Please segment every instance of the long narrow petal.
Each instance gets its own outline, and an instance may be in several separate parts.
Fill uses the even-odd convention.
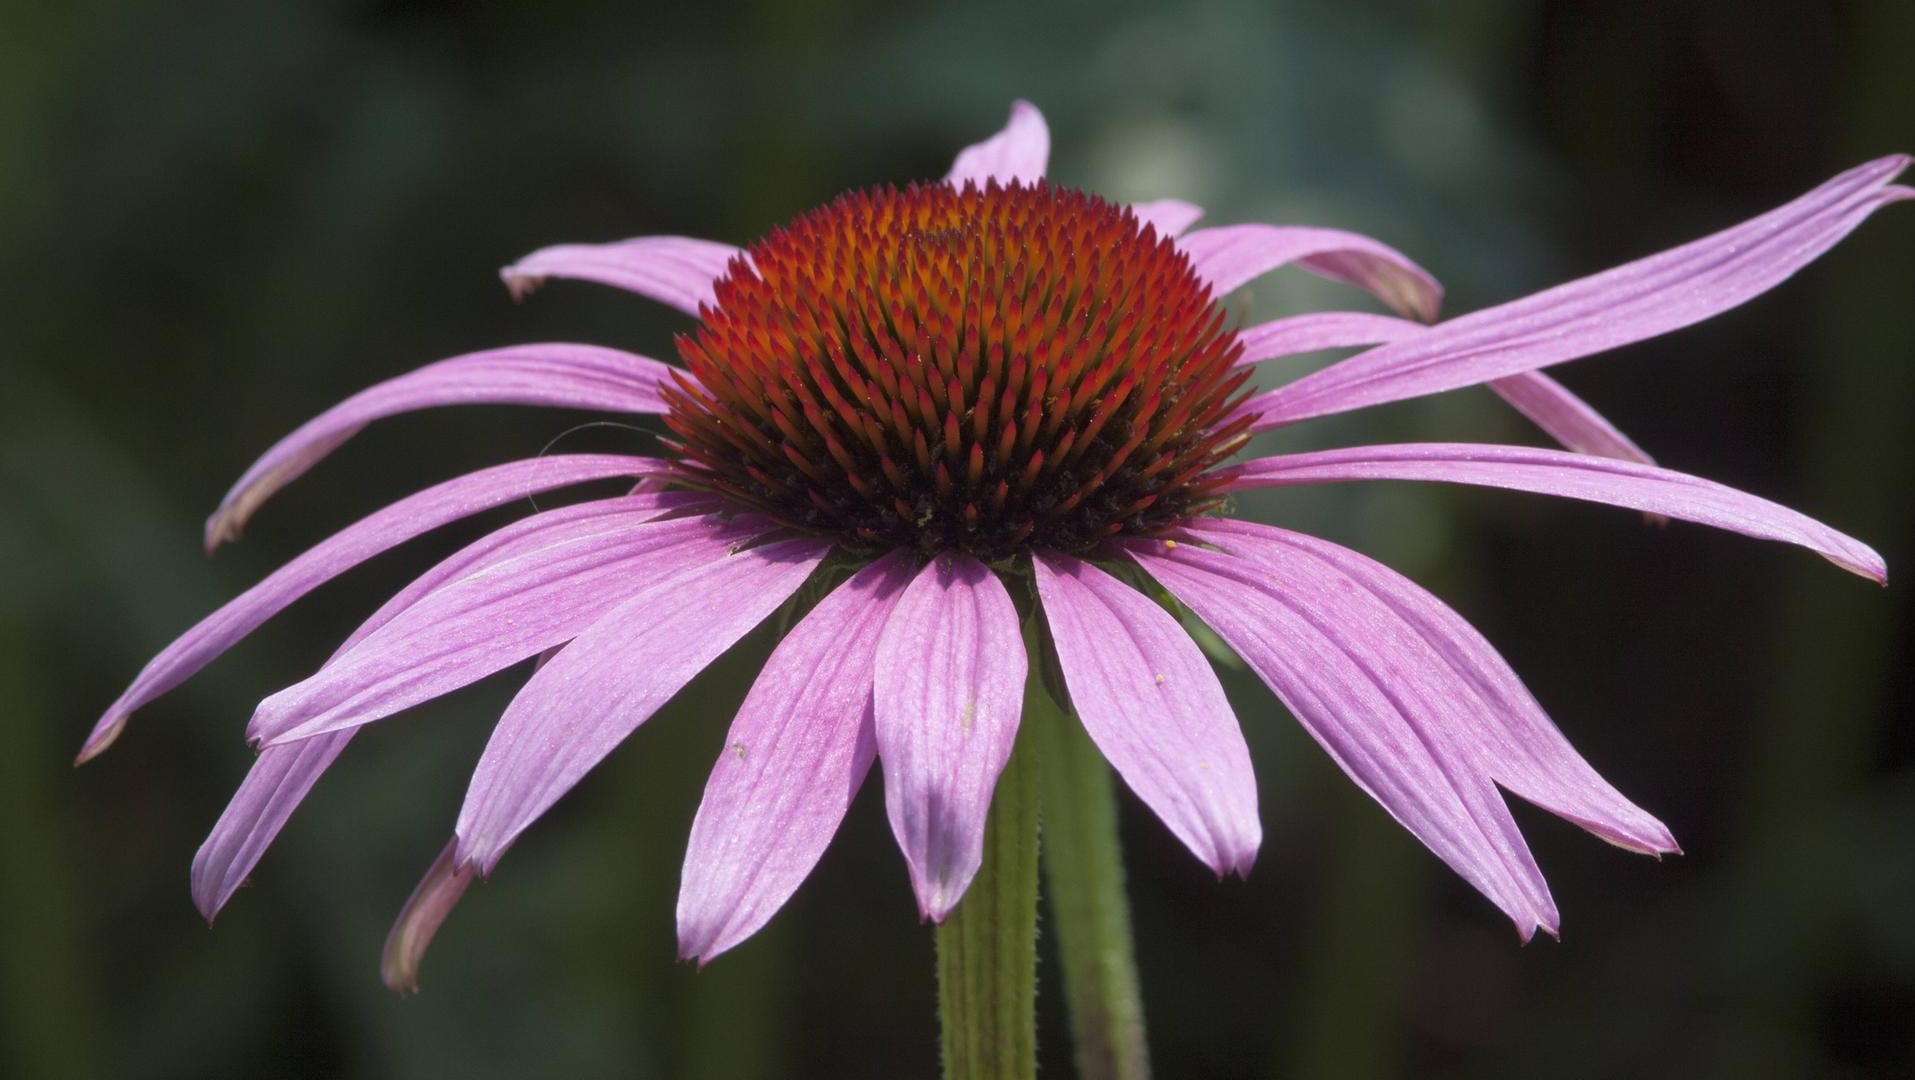
[[[1605,417],[1551,377],[1539,371],[1529,371],[1489,381],[1490,389],[1557,442],[1574,452],[1652,465],[1655,461]]]
[[[1319,560],[1383,606],[1351,602],[1351,617],[1380,628],[1395,622],[1401,650],[1425,650],[1435,666],[1436,695],[1465,704],[1471,716],[1454,729],[1473,768],[1525,799],[1579,825],[1615,845],[1654,855],[1679,850],[1665,825],[1621,795],[1577,753],[1498,652],[1461,616],[1409,579],[1354,551],[1313,537],[1251,522],[1214,519],[1193,523],[1187,531],[1197,539],[1266,566],[1280,576],[1298,556]]]
[[[1505,912],[1526,941],[1537,927],[1555,933],[1559,917],[1544,880],[1493,782],[1470,769],[1453,727],[1453,706],[1427,678],[1424,658],[1390,640],[1378,640],[1374,626],[1350,619],[1351,591],[1342,578],[1298,559],[1281,578],[1263,565],[1185,544],[1160,541],[1127,545],[1130,556],[1209,625],[1244,658],[1346,774],[1422,842]]]
[[[1915,196],[1915,191],[1889,184],[1910,160],[1897,154],[1850,170],[1794,201],[1736,227],[1674,249],[1499,306],[1453,319],[1409,340],[1365,352],[1246,402],[1260,430],[1312,417],[1458,388],[1571,360],[1678,329],[1732,308],[1775,286],[1825,252],[1882,205]]]
[[[717,530],[685,548],[686,555],[667,571],[649,574],[643,587],[577,637],[535,673],[501,717],[474,772],[457,822],[461,863],[476,863],[487,875],[515,838],[690,680],[785,601],[803,584],[831,548],[827,541],[811,538],[784,540],[744,549],[735,527],[729,532]]]
[[[1493,380],[1488,384],[1495,393],[1565,447],[1578,452],[1652,464],[1654,460],[1597,411],[1554,380],[1539,372],[1525,372]],[[1349,312],[1319,312],[1277,319],[1239,332],[1244,351],[1239,366],[1325,349],[1386,344],[1433,332],[1427,324],[1387,316]]]
[[[375,420],[410,411],[455,404],[514,404],[639,413],[662,413],[667,409],[657,387],[673,370],[654,359],[606,348],[572,344],[536,344],[479,352],[444,360],[368,388],[314,418],[274,445],[241,476],[204,526],[207,551],[239,536],[246,522],[264,501]]]
[[[1541,493],[1624,507],[1805,547],[1850,571],[1885,584],[1886,568],[1881,556],[1864,544],[1783,506],[1698,477],[1637,463],[1537,448],[1504,445],[1427,443],[1368,446],[1257,459],[1233,468],[1229,487],[1237,489],[1362,480],[1408,480],[1478,485]]]
[[[474,567],[467,575],[428,594],[303,681],[262,701],[248,727],[248,737],[260,744],[280,744],[374,721],[468,684],[571,639],[660,576],[673,574],[706,557],[709,546],[748,542],[755,533],[749,528],[704,517],[650,522],[648,509],[589,518],[551,537],[548,545]],[[652,496],[626,496],[630,500],[648,501]]]
[[[1245,349],[1236,364],[1242,366],[1327,349],[1377,345],[1401,340],[1429,330],[1428,324],[1396,317],[1358,312],[1327,311],[1284,317],[1238,331],[1238,339]]]
[[[1017,180],[1028,184],[1042,178],[1046,173],[1050,148],[1050,135],[1045,119],[1035,106],[1019,99],[1012,104],[1006,128],[987,140],[965,147],[957,156],[945,182],[960,187],[968,181],[982,187],[991,179],[1003,185]]]
[[[1190,256],[1195,270],[1220,297],[1261,275],[1293,263],[1324,278],[1356,286],[1375,295],[1396,312],[1428,321],[1436,319],[1443,291],[1432,276],[1401,253],[1373,239],[1340,230],[1313,227],[1243,224],[1202,229],[1182,236],[1176,244]]]
[[[341,754],[354,732],[345,730],[287,746],[266,748],[256,759],[215,826],[194,856],[191,872],[191,893],[195,906],[209,924],[244,883],[292,813],[321,776]]]
[[[1242,732],[1213,670],[1183,627],[1161,606],[1089,563],[1058,554],[1038,553],[1034,558],[1037,588],[1073,708],[1088,734],[1130,788],[1220,878],[1232,870],[1247,876],[1261,841],[1254,773]]]
[[[1179,236],[1204,215],[1204,210],[1194,204],[1180,200],[1167,198],[1134,203],[1129,206],[1142,224],[1153,226],[1160,237],[1174,238]]]
[[[409,496],[322,541],[204,619],[157,654],[99,720],[80,751],[79,764],[105,750],[118,735],[133,712],[186,680],[274,615],[315,588],[373,556],[445,524],[533,494],[596,479],[646,475],[664,469],[656,459],[609,455],[561,455],[511,463],[471,473]]]
[[[940,556],[924,567],[904,593],[883,632],[876,656],[874,709],[876,737],[884,772],[887,813],[909,870],[922,917],[941,922],[959,900],[981,864],[984,831],[993,789],[1010,755],[1019,723],[1027,661],[1014,602],[994,573],[977,560],[962,554]]]
[[[515,299],[521,298],[551,277],[590,281],[631,291],[696,317],[701,306],[714,304],[713,284],[728,272],[730,261],[745,254],[739,248],[724,243],[677,236],[647,236],[600,244],[568,243],[538,249],[499,271]]]
[[[296,808],[358,730],[350,728],[262,750],[192,862],[192,893],[196,906],[210,923],[244,882]],[[709,497],[678,494],[634,500],[606,500],[566,507],[519,521],[487,535],[440,563],[391,598],[337,649],[335,658],[445,583],[466,575],[474,567],[547,546],[554,535],[567,531],[574,522],[615,513],[631,515],[636,507],[653,506],[647,513],[659,515],[710,508]]]
[[[872,717],[873,672],[879,635],[915,569],[910,556],[896,552],[871,563],[831,593],[785,636],[758,677],[730,728],[691,829],[677,906],[680,956],[704,963],[748,938],[777,913],[811,871],[837,831],[877,752]]]
[[[456,861],[456,839],[447,844],[410,895],[391,929],[382,950],[381,977],[387,987],[397,993],[405,994],[418,992],[418,973],[423,955],[431,940],[474,879],[473,869]]]

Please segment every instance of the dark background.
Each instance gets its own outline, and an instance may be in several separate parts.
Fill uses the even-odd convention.
[[[77,773],[67,763],[96,714],[166,640],[302,547],[402,493],[476,466],[529,455],[583,418],[508,408],[451,410],[379,424],[267,508],[245,542],[205,560],[198,525],[236,474],[279,434],[360,386],[442,356],[515,341],[573,338],[667,356],[680,316],[605,288],[558,284],[514,306],[492,271],[544,243],[665,232],[742,241],[849,186],[940,175],[957,147],[997,129],[1014,95],[1043,106],[1054,129],[1053,177],[1123,198],[1181,195],[1209,206],[1213,223],[1272,219],[1358,228],[1410,252],[1447,282],[1452,312],[1492,303],[1738,222],[1865,158],[1915,147],[1915,4],[1574,3],[1200,3],[1172,13],[1141,3],[762,4],[54,4],[10,0],[0,24],[0,1051],[6,1076],[930,1076],[936,1070],[932,954],[871,784],[815,876],[769,929],[701,974],[674,962],[672,907],[686,830],[725,724],[769,643],[756,637],[689,690],[524,840],[440,935],[416,999],[393,998],[375,976],[384,927],[444,839],[486,730],[524,673],[514,672],[380,726],[324,782],[211,933],[186,896],[188,860],[250,760],[239,733],[257,698],[308,673],[381,597],[496,516],[388,556],[297,607],[197,680],[146,709],[114,752]],[[1564,913],[1564,938],[1520,947],[1503,919],[1344,780],[1252,679],[1229,682],[1257,758],[1267,839],[1253,879],[1219,886],[1131,801],[1123,809],[1152,1047],[1161,1076],[1915,1076],[1915,735],[1910,734],[1909,589],[1879,590],[1794,549],[1532,496],[1378,485],[1248,498],[1243,512],[1333,536],[1394,563],[1452,601],[1499,645],[1590,760],[1673,828],[1688,854],[1659,862],[1614,850],[1527,806],[1517,810]],[[1872,542],[1904,573],[1915,561],[1908,493],[1915,478],[1915,211],[1896,208],[1774,294],[1707,325],[1557,370],[1666,463],[1774,497]],[[1535,439],[1485,394],[1467,392],[1304,427],[1276,446],[1404,439]],[[1364,299],[1296,274],[1274,274],[1235,298],[1246,319]],[[1040,992],[1047,1073],[1069,1075],[1059,989]],[[643,449],[649,436],[592,428],[561,447]]]

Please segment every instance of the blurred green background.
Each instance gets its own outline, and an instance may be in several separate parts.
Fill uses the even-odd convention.
[[[672,911],[685,832],[730,714],[769,643],[756,637],[690,689],[524,840],[440,935],[416,999],[393,998],[375,976],[385,926],[447,834],[470,766],[522,670],[380,725],[324,782],[211,933],[186,896],[188,860],[250,760],[239,734],[255,700],[311,670],[378,600],[498,515],[390,555],[301,604],[195,681],[145,710],[112,754],[77,772],[67,762],[99,710],[172,635],[309,543],[404,492],[479,465],[530,455],[586,417],[507,409],[451,410],[379,424],[267,508],[243,543],[204,559],[198,524],[236,474],[275,437],[358,387],[440,357],[508,342],[573,338],[667,356],[679,316],[605,288],[558,284],[514,306],[493,269],[545,243],[666,232],[742,241],[849,186],[941,175],[955,149],[998,128],[1012,96],[1036,100],[1054,126],[1053,177],[1123,198],[1180,195],[1208,206],[1214,223],[1270,219],[1358,228],[1410,252],[1447,282],[1452,312],[1498,301],[1728,226],[1864,158],[1915,147],[1909,75],[1915,4],[1505,3],[1133,3],[484,4],[8,2],[0,19],[0,942],[0,1073],[9,1076],[931,1076],[936,1068],[931,945],[884,824],[876,777],[814,877],[769,929],[701,974],[675,962]],[[1485,629],[1594,764],[1672,827],[1688,854],[1659,863],[1612,849],[1525,805],[1516,808],[1564,913],[1564,939],[1520,947],[1505,921],[1346,782],[1252,679],[1229,683],[1257,757],[1267,839],[1253,879],[1219,885],[1131,801],[1122,807],[1152,1044],[1160,1076],[1915,1076],[1915,764],[1908,587],[1877,590],[1795,550],[1530,496],[1381,485],[1254,497],[1244,511],[1350,542],[1419,578]],[[1894,568],[1914,566],[1915,212],[1892,209],[1780,291],[1707,325],[1558,370],[1666,463],[1779,499],[1877,544]],[[1404,439],[1535,439],[1485,394],[1463,393],[1286,432],[1280,446]],[[1234,299],[1246,319],[1362,299],[1286,272]],[[1059,991],[1040,995],[1047,1074],[1070,1074]],[[562,449],[645,448],[649,435],[596,428],[565,436]]]

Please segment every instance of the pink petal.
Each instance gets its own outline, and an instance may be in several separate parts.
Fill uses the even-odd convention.
[[[434,936],[473,880],[473,868],[455,862],[456,842],[447,844],[407,900],[390,931],[382,950],[381,977],[387,987],[397,993],[408,994],[418,992],[418,973],[423,954]]]
[[[195,857],[192,870],[192,893],[197,907],[210,923],[245,880],[296,808],[358,729],[349,728],[282,746],[264,748]],[[633,508],[653,504],[652,515],[709,506],[707,497],[678,495],[641,501],[605,500],[566,507],[518,521],[490,534],[447,559],[393,597],[336,650],[335,658],[446,582],[463,576],[476,566],[547,546],[553,535],[566,532],[576,522],[615,513],[632,514]]]
[[[878,635],[916,569],[909,555],[894,552],[869,565],[831,593],[786,635],[753,685],[729,731],[692,826],[677,908],[680,955],[704,963],[748,938],[776,914],[811,871],[834,835],[876,755],[871,704]]]
[[[1471,768],[1447,685],[1432,679],[1428,657],[1360,616],[1362,595],[1341,575],[1303,559],[1292,560],[1280,576],[1262,565],[1190,545],[1157,541],[1126,545],[1132,558],[1216,631],[1262,678],[1345,773],[1423,843],[1505,912],[1526,941],[1537,927],[1555,934],[1559,916],[1540,872],[1493,782]]]
[[[1490,381],[1489,388],[1564,446],[1577,452],[1653,464],[1653,460],[1597,411],[1543,373],[1527,372]],[[1387,316],[1347,312],[1321,312],[1281,318],[1238,332],[1245,349],[1239,366],[1324,349],[1383,344],[1400,341],[1433,331],[1429,325]]]
[[[358,729],[348,728],[281,746],[265,747],[197,854],[193,863],[192,890],[196,904],[209,923],[240,887],[293,812]],[[606,500],[565,507],[521,520],[488,535],[440,563],[392,598],[336,650],[334,658],[351,650],[359,641],[447,582],[463,576],[475,568],[549,546],[555,536],[570,535],[577,523],[619,514],[630,520],[709,506],[709,497],[677,495],[639,499]]]
[[[1428,333],[1357,355],[1251,400],[1244,409],[1259,415],[1257,431],[1313,417],[1467,386],[1585,356],[1681,328],[1741,304],[1776,285],[1822,254],[1882,205],[1915,196],[1909,189],[1887,185],[1910,161],[1897,154],[1848,171],[1789,204],[1716,235],[1602,273],[1442,323]]]
[[[1161,606],[1089,563],[1058,554],[1039,553],[1034,556],[1037,589],[1073,707],[1092,740],[1133,791],[1220,878],[1232,870],[1247,876],[1261,840],[1254,773],[1242,733],[1214,671],[1181,625]]]
[[[1881,557],[1866,545],[1785,507],[1710,481],[1654,466],[1545,449],[1505,445],[1429,443],[1369,446],[1257,459],[1232,468],[1231,489],[1361,480],[1412,480],[1480,485],[1549,494],[1629,508],[1713,526],[1757,538],[1783,541],[1806,547],[1850,571],[1885,584],[1887,571]]]
[[[1160,237],[1174,238],[1180,235],[1204,215],[1203,208],[1181,200],[1167,198],[1133,203],[1129,207],[1142,224],[1153,226]]]
[[[656,579],[708,558],[710,547],[747,542],[760,530],[705,517],[650,522],[658,496],[640,495],[605,501],[630,504],[631,512],[597,515],[552,532],[543,547],[507,550],[425,596],[331,660],[311,677],[262,701],[249,726],[248,737],[260,744],[279,744],[368,723],[459,688],[570,639]]]
[[[210,615],[161,651],[99,720],[83,746],[76,763],[83,763],[109,747],[134,711],[186,680],[274,615],[321,584],[392,547],[445,524],[529,495],[591,480],[621,476],[640,476],[663,469],[663,463],[653,459],[608,455],[562,455],[517,462],[481,470],[411,495],[319,543]]]
[[[907,587],[883,632],[875,659],[875,731],[884,771],[887,813],[909,869],[922,917],[941,922],[959,900],[981,864],[984,830],[995,783],[1009,758],[1019,723],[1027,663],[1016,610],[1006,588],[986,566],[969,556],[945,554],[930,562]]]
[[[1321,277],[1366,289],[1399,313],[1428,321],[1436,318],[1443,291],[1433,277],[1399,252],[1370,238],[1339,230],[1311,227],[1244,224],[1197,230],[1180,238],[1177,245],[1189,255],[1196,271],[1219,297],[1266,273],[1293,263]]]
[[[1209,518],[1187,529],[1195,538],[1261,564],[1281,577],[1299,557],[1317,560],[1373,599],[1350,598],[1350,614],[1397,636],[1399,650],[1426,653],[1433,665],[1436,694],[1461,704],[1469,715],[1453,728],[1474,771],[1491,778],[1520,797],[1576,823],[1605,840],[1633,851],[1656,854],[1679,850],[1665,825],[1616,792],[1571,746],[1498,652],[1456,612],[1402,575],[1358,553],[1317,538],[1249,522]]]
[[[1404,339],[1429,330],[1428,324],[1389,316],[1364,313],[1330,311],[1284,317],[1238,331],[1238,338],[1245,349],[1237,364],[1241,366],[1327,349],[1375,345]]]
[[[453,404],[516,404],[657,414],[667,411],[657,387],[674,370],[658,361],[616,350],[572,343],[518,346],[470,354],[441,361],[364,390],[298,428],[267,451],[228,492],[204,528],[207,551],[238,537],[248,518],[263,502],[374,420],[410,411]]]
[[[1013,102],[1006,128],[990,138],[962,149],[945,181],[960,188],[968,181],[982,188],[991,179],[1003,186],[1018,180],[1028,185],[1044,177],[1051,145],[1048,127],[1040,111],[1029,102],[1018,100]]]
[[[622,288],[697,317],[701,305],[714,305],[713,283],[727,273],[731,259],[745,257],[740,248],[718,242],[675,236],[646,236],[606,243],[553,245],[533,252],[499,272],[516,300],[522,298],[550,277],[590,281]]]
[[[600,618],[532,676],[497,724],[472,778],[457,824],[461,863],[476,863],[487,875],[513,840],[690,680],[785,601],[802,585],[830,549],[828,541],[811,538],[783,540],[748,549],[740,546],[748,534],[735,526],[713,530],[640,579],[644,586]]]
[[[1499,396],[1564,447],[1575,452],[1652,465],[1653,459],[1596,410],[1546,374],[1539,371],[1530,371],[1493,380],[1487,385]]]
[[[212,831],[195,854],[191,872],[191,894],[196,908],[210,924],[243,884],[298,805],[344,749],[354,732],[348,729],[286,746],[270,747],[260,753]]]

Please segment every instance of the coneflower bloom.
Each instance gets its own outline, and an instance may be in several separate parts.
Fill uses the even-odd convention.
[[[551,277],[597,280],[676,307],[693,319],[676,341],[682,366],[593,345],[531,344],[448,359],[366,390],[297,429],[243,474],[206,526],[208,549],[232,537],[265,500],[373,420],[424,407],[487,401],[662,415],[665,456],[556,455],[500,465],[423,490],[327,539],[203,621],[157,656],[100,720],[79,756],[102,752],[130,716],[316,585],[383,551],[455,519],[536,493],[609,477],[638,481],[626,494],[532,514],[449,556],[372,615],[314,675],[264,700],[246,732],[261,754],[193,863],[193,897],[208,919],[229,899],[307,791],[361,727],[535,656],[541,661],[501,718],[476,768],[451,841],[402,912],[386,948],[386,980],[412,986],[421,950],[475,874],[488,874],[517,837],[696,674],[777,609],[799,606],[732,723],[691,827],[677,916],[682,955],[707,961],[761,928],[809,875],[874,761],[882,763],[887,813],[925,919],[944,919],[979,867],[987,807],[1019,726],[1030,639],[1053,656],[1071,712],[1132,792],[1216,874],[1248,871],[1261,839],[1251,758],[1218,679],[1179,617],[1194,614],[1236,652],[1355,783],[1513,920],[1521,936],[1557,929],[1557,909],[1498,787],[1637,852],[1675,851],[1669,830],[1620,794],[1579,756],[1492,647],[1442,601],[1360,553],[1285,529],[1222,517],[1231,493],[1259,487],[1391,479],[1492,486],[1594,501],[1800,545],[1879,583],[1885,564],[1864,544],[1757,496],[1663,468],[1539,369],[1689,325],[1750,299],[1813,260],[1879,207],[1915,193],[1890,183],[1909,159],[1890,156],[1846,172],[1787,205],[1706,239],[1497,307],[1438,323],[1439,287],[1426,271],[1383,243],[1334,229],[1250,224],[1187,231],[1201,211],[1178,201],[1123,206],[1044,181],[1050,135],[1037,109],[1018,102],[1004,131],[963,151],[943,182],[851,192],[743,248],[671,236],[545,248],[503,271],[516,295]],[[1486,383],[1568,449],[1462,443],[1380,445],[1237,460],[1251,434],[1336,412]],[[1397,315],[1326,311],[1236,329],[1218,299],[1286,264],[1371,292]],[[1270,391],[1251,387],[1252,365],[1317,349],[1374,346]]]

